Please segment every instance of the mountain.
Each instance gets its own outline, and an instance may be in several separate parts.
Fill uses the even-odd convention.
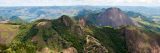
[[[160,29],[159,24],[155,22],[151,19],[139,13],[134,12],[130,11],[126,13],[133,21],[137,23],[136,26],[146,29],[146,28],[152,31],[159,33],[160,30],[158,29]],[[157,18],[157,20],[158,20],[158,19]]]
[[[105,11],[99,14],[96,19],[97,22],[96,23],[97,26],[107,26],[118,27],[124,25],[130,25],[134,26],[135,24],[127,15],[126,16],[124,12],[123,12],[118,8],[117,8],[111,7],[113,8],[109,8]]]
[[[101,12],[101,10],[106,9],[111,7],[109,6],[40,6],[42,7],[38,6],[30,6],[24,7],[26,6],[22,6],[20,7],[0,7],[0,12],[2,12],[4,13],[0,13],[0,17],[1,16],[5,18],[11,18],[12,16],[16,16],[28,22],[29,22],[40,19],[55,19],[63,15],[75,16],[80,13],[78,12],[80,11],[87,10],[95,11],[93,13]],[[158,16],[160,15],[159,10],[160,8],[158,7],[150,7],[134,6],[116,6],[119,8],[124,11],[132,11],[140,13],[150,18],[152,18],[152,16]],[[82,13],[84,12],[81,13],[80,14],[84,14]]]
[[[155,53],[160,51],[160,42],[158,41],[159,39],[160,38],[158,33],[153,32],[153,31],[138,27],[134,26],[123,26],[119,28],[114,28],[110,26],[100,26],[100,27],[89,25],[84,25],[80,23],[82,22],[77,21],[70,17],[66,15],[63,15],[57,19],[49,20],[45,19],[41,19],[25,25],[22,25],[18,28],[20,29],[17,36],[7,45],[5,46],[0,46],[1,47],[0,49],[2,53],[6,53],[10,52],[10,53],[14,52],[19,53],[17,52],[34,53],[51,53],[49,52],[58,53],[62,52],[65,53],[147,53]]]
[[[123,25],[130,25],[134,26],[138,24],[137,23],[131,20],[133,19],[129,18],[128,14],[130,13],[126,13],[120,10],[119,8],[111,7],[112,8],[104,9],[103,9],[100,11],[85,10],[80,11],[77,15],[76,17],[75,15],[75,19],[80,20],[84,20],[86,24],[90,25],[101,26],[111,26],[116,28]]]
[[[126,12],[126,15],[128,15],[128,17],[133,18],[137,17],[146,18],[145,16],[139,13],[133,12],[134,11],[130,11]]]
[[[1,23],[5,24],[3,23],[8,24],[23,24],[27,22],[22,19],[16,16],[13,16],[9,18],[5,18],[1,16],[0,19],[0,23]]]
[[[76,14],[75,19],[81,21],[79,20],[84,20],[84,24],[85,23],[89,25],[94,25],[96,22],[96,18],[99,13],[99,10],[98,12],[96,11],[88,10],[84,9],[80,11],[79,11],[77,15]]]
[[[22,24],[26,23],[26,21],[16,16],[11,16],[13,17],[9,18],[10,23]]]
[[[107,48],[101,44],[101,43],[98,39],[94,38],[93,34],[90,33],[91,29],[90,29],[87,27],[82,26],[68,16],[64,15],[57,19],[51,20],[41,19],[36,21],[31,24],[29,24],[25,26],[20,26],[20,31],[19,33],[14,39],[5,51],[4,49],[3,52],[18,52],[35,53],[40,52],[44,53],[48,53],[52,52],[57,53],[61,52],[66,53],[81,53],[88,52],[86,53],[92,52],[101,53],[105,53],[109,52]]]
[[[101,9],[100,11],[96,11],[89,7],[86,7],[90,9],[85,9],[78,7],[82,10],[78,11],[76,9],[76,12],[78,12],[76,16],[72,17],[65,15],[59,16],[58,18],[54,19],[46,19],[48,16],[46,10],[48,8],[36,7],[38,8],[33,8],[27,7],[29,8],[23,8],[19,7],[14,9],[22,9],[21,14],[23,10],[26,10],[24,14],[29,15],[34,17],[35,21],[29,22],[31,23],[21,24],[20,25],[13,27],[7,27],[1,29],[4,29],[0,31],[0,37],[5,37],[3,32],[9,32],[5,29],[10,30],[10,28],[15,29],[10,32],[14,32],[19,34],[14,34],[14,36],[8,36],[5,38],[1,38],[2,40],[0,44],[0,53],[22,53],[20,52],[27,53],[159,53],[160,51],[160,41],[159,25],[151,21],[149,21],[148,16],[145,16],[140,13],[137,13],[130,11],[129,12],[123,11],[118,8],[113,7],[106,9]],[[21,23],[21,21],[25,21],[23,19],[23,13],[21,16],[19,15],[15,15],[17,16],[10,15],[8,19],[14,22]],[[50,9],[49,12],[54,12],[50,8],[58,9],[62,9],[60,11],[62,14],[64,9],[59,7],[47,7]],[[74,8],[65,7],[66,11],[71,9],[71,12]],[[2,22],[5,16],[1,16],[0,19]],[[51,14],[49,13],[50,16],[52,16],[52,13]],[[6,39],[9,42],[5,42]],[[28,14],[30,13],[28,12],[32,13],[34,14]],[[11,24],[6,24],[7,26]],[[1,44],[1,43],[5,43],[6,44]],[[45,16],[41,16],[44,15],[45,13]],[[60,14],[57,15],[61,15],[61,13]],[[9,12],[11,11],[6,11]],[[38,17],[40,16],[41,18]],[[31,20],[33,19],[28,19]],[[10,35],[12,34],[7,34]],[[54,14],[53,17],[54,18]]]
[[[160,47],[158,46],[160,46],[159,42],[160,43],[158,40],[159,40],[160,36],[159,37],[160,34],[159,34],[156,33],[149,30],[135,27],[131,26],[129,27],[123,28],[123,30],[121,30],[123,35],[124,35],[125,40],[127,45],[128,51],[130,53],[159,53],[160,51]]]
[[[0,17],[0,21],[4,21],[5,19],[5,17],[4,19],[1,15]]]

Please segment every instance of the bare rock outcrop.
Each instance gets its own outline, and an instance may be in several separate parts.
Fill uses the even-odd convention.
[[[85,52],[86,53],[108,53],[108,51],[105,47],[100,44],[102,43],[99,43],[99,41],[93,37],[89,35],[87,35],[86,40],[87,44],[86,42],[85,49],[84,48]]]
[[[123,10],[122,12],[119,8],[111,7],[113,8],[109,8],[105,11],[99,14],[96,19],[97,20],[96,25],[99,26],[111,26],[116,28],[123,25],[133,25],[134,27],[135,24],[127,15],[126,16],[124,12],[123,14]]]

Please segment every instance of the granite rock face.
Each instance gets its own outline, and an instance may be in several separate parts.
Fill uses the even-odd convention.
[[[96,25],[99,26],[107,26],[118,27],[124,25],[135,25],[135,23],[126,15],[124,15],[126,14],[122,12],[124,11],[122,11],[118,8],[110,7],[112,8],[109,8],[103,12],[98,15],[96,19],[97,20]]]

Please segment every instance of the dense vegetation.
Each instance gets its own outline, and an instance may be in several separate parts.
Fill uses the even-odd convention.
[[[65,15],[64,15],[57,19],[51,20],[41,19],[31,23],[24,25],[22,25],[18,28],[20,29],[18,33],[18,34],[9,45],[5,46],[0,46],[1,51],[0,52],[7,53],[22,53],[20,52],[27,53],[33,53],[42,52],[44,48],[50,48],[46,51],[55,52],[63,52],[63,50],[69,48],[69,47],[73,47],[76,48],[77,52],[80,53],[84,53],[86,52],[85,48],[91,46],[95,49],[99,47],[102,47],[107,49],[108,51],[108,53],[127,53],[129,52],[128,47],[126,40],[127,39],[126,36],[128,36],[130,37],[129,35],[125,34],[126,30],[124,33],[123,29],[124,30],[130,29],[128,30],[131,31],[131,37],[134,36],[135,34],[141,36],[145,35],[143,34],[148,34],[150,35],[155,32],[153,32],[149,30],[137,29],[132,30],[132,28],[136,28],[137,27],[132,27],[126,28],[129,26],[123,26],[119,28],[116,28],[116,29],[109,26],[98,27],[90,25],[89,26],[87,25],[83,26],[74,20],[69,17]],[[91,45],[87,45],[87,41],[90,41],[86,39],[87,36],[90,36],[96,39],[92,40],[91,41],[97,40],[97,44],[93,43]],[[93,52],[92,48],[88,50],[86,51],[88,52]],[[140,30],[142,30],[147,33],[144,33],[142,34]],[[144,36],[147,37],[149,36],[147,35]],[[153,36],[154,38],[158,36]],[[145,38],[143,39],[146,40]],[[101,51],[100,49],[99,51]]]
[[[122,35],[118,29],[115,29],[111,27],[105,26],[107,27],[101,27],[95,28],[93,29],[94,33],[94,37],[101,41],[102,44],[109,49],[109,52],[111,53],[115,52],[116,53],[127,53],[127,50],[125,40]]]
[[[86,43],[86,35],[90,35],[94,37],[100,41],[100,43],[106,47],[109,51],[109,53],[114,53],[112,52],[121,53],[126,53],[125,43],[118,30],[114,29],[110,27],[99,27],[83,26],[83,27],[78,24],[72,19],[65,15],[61,17],[61,18],[53,20],[47,20],[43,19],[35,21],[30,24],[24,25],[19,26],[20,30],[18,34],[11,43],[6,49],[2,50],[2,52],[18,53],[22,52],[27,53],[36,53],[38,51],[42,51],[40,50],[46,47],[47,47],[53,50],[56,49],[60,52],[64,49],[70,47],[75,47],[79,53],[84,53],[84,47]],[[35,39],[37,40],[34,40],[34,37],[39,37]]]

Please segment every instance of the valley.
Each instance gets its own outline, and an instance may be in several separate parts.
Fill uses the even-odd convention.
[[[144,11],[140,13],[132,9],[132,11],[126,9],[130,9],[131,7],[101,7],[97,7],[97,8],[92,6],[87,8],[85,7],[75,7],[71,6],[73,7],[25,7],[1,8],[0,12],[6,12],[4,13],[0,13],[0,53],[22,53],[20,52],[27,53],[159,53],[160,51],[160,27],[158,19],[159,21],[159,16],[155,16],[155,14],[151,14],[147,16],[144,14]],[[146,9],[142,7],[138,7],[134,9],[141,8],[147,10],[152,8],[149,8]],[[9,15],[11,14],[10,13],[16,13],[14,14]],[[158,14],[157,12],[156,15]]]

